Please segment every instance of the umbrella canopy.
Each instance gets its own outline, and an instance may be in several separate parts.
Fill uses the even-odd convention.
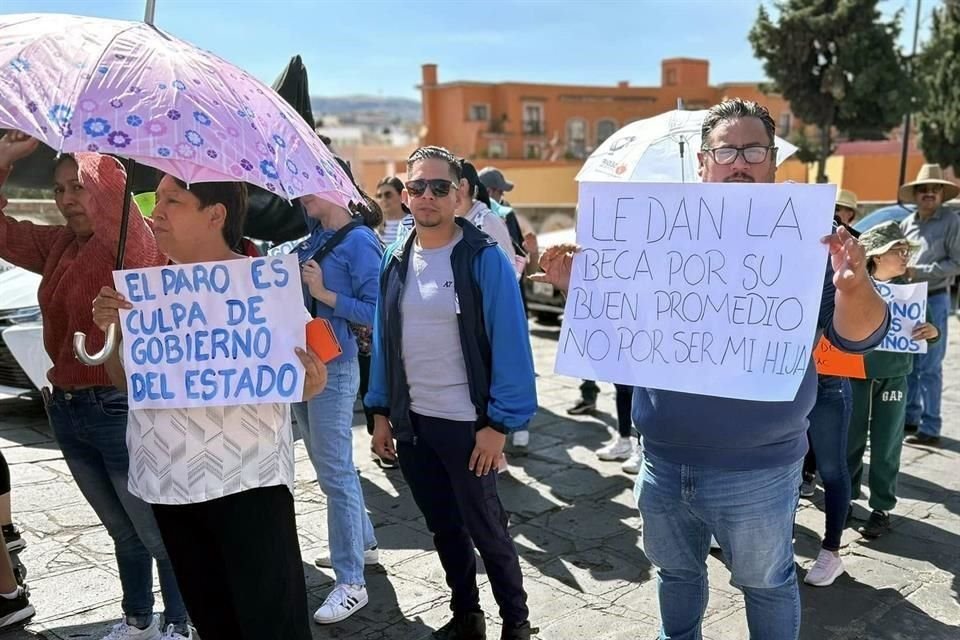
[[[0,17],[0,127],[21,129],[59,152],[96,151],[115,154],[169,173],[189,183],[211,181],[245,181],[288,199],[310,193],[344,206],[360,196],[311,127],[277,93],[242,70],[149,24],[57,14],[15,14]]]
[[[629,123],[605,140],[589,157],[576,177],[578,181],[676,182],[699,182],[696,155],[701,145],[701,127],[708,111],[704,110],[693,111],[673,110],[653,117]],[[778,165],[795,152],[797,147],[776,136],[775,145],[778,149],[776,161]]]

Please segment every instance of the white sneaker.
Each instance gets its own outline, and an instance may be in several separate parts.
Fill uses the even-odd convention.
[[[633,440],[629,437],[618,437],[597,451],[596,454],[599,459],[605,461],[624,461],[629,459],[633,453]]]
[[[162,640],[160,625],[160,616],[155,614],[150,625],[146,628],[141,630],[134,626],[127,624],[126,619],[122,620],[112,628],[111,632],[102,638],[102,640]]]
[[[845,573],[845,569],[842,560],[838,554],[825,549],[821,549],[815,563],[808,572],[804,579],[805,583],[812,586],[829,586],[840,576]]]
[[[639,474],[643,463],[643,454],[642,450],[639,446],[635,446],[631,455],[621,466],[621,469],[626,473],[633,475]]]
[[[365,566],[375,565],[379,564],[379,553],[378,548],[375,547],[371,549],[365,550],[363,554],[363,561]],[[324,555],[315,559],[315,566],[322,568],[333,568],[331,556],[329,555]]]
[[[187,629],[187,634],[186,636],[176,631],[174,624],[168,624],[162,635],[162,640],[193,640],[192,631],[188,625]]]
[[[328,595],[324,602],[314,615],[314,620],[320,624],[329,624],[341,621],[350,616],[368,603],[368,594],[364,585],[354,585],[338,584]]]
[[[512,443],[514,447],[522,448],[526,448],[529,446],[530,434],[528,428],[520,431],[515,431],[512,435]]]

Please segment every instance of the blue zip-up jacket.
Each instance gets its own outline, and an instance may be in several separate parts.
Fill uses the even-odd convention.
[[[377,294],[378,268],[382,258],[382,246],[374,231],[364,226],[359,226],[347,234],[339,245],[324,257],[320,264],[326,289],[337,293],[336,307],[332,308],[313,298],[305,284],[303,286],[304,303],[311,315],[329,320],[342,349],[342,354],[332,362],[346,361],[357,358],[359,348],[349,323],[369,326],[373,324]],[[301,264],[312,257],[316,252],[336,232],[322,229],[315,224],[311,236],[298,247],[298,258]]]
[[[470,395],[478,416],[477,429],[493,424],[506,432],[516,431],[525,426],[536,412],[537,403],[533,361],[527,323],[516,282],[515,270],[493,239],[462,218],[457,218],[456,223],[462,228],[463,237],[452,250],[451,259],[455,290],[460,310],[458,317],[460,340],[466,366]],[[380,290],[374,324],[370,381],[364,404],[373,412],[391,418],[394,438],[409,443],[416,438],[410,419],[410,396],[401,350],[401,303],[411,247],[416,237],[415,231],[388,248],[381,265]]]

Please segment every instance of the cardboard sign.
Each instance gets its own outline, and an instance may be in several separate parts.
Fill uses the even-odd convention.
[[[681,392],[758,401],[788,401],[794,398],[811,359],[829,251],[820,240],[831,232],[836,186],[789,184],[673,184],[581,182],[576,242],[583,248],[575,258],[559,343],[556,371],[564,375]]]
[[[129,405],[132,409],[234,405],[298,401],[302,396],[304,369],[294,350],[305,346],[305,315],[299,270],[295,255],[168,266],[114,272],[115,286],[135,308],[120,312]]]
[[[927,282],[903,285],[883,283],[877,283],[876,287],[878,292],[887,303],[891,317],[891,328],[876,350],[881,351],[920,354],[926,353],[928,345],[926,340],[913,340],[912,333],[916,326],[926,323]]]

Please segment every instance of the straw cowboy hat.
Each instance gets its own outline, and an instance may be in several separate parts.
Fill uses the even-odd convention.
[[[854,192],[847,190],[839,190],[836,200],[836,206],[840,206],[848,208],[854,211],[858,211],[858,201],[857,196]]]
[[[899,200],[903,203],[916,203],[914,189],[916,186],[928,184],[943,186],[943,202],[949,201],[960,195],[960,188],[954,183],[944,178],[942,168],[936,164],[924,164],[921,168],[915,181],[904,184],[899,191]]]

